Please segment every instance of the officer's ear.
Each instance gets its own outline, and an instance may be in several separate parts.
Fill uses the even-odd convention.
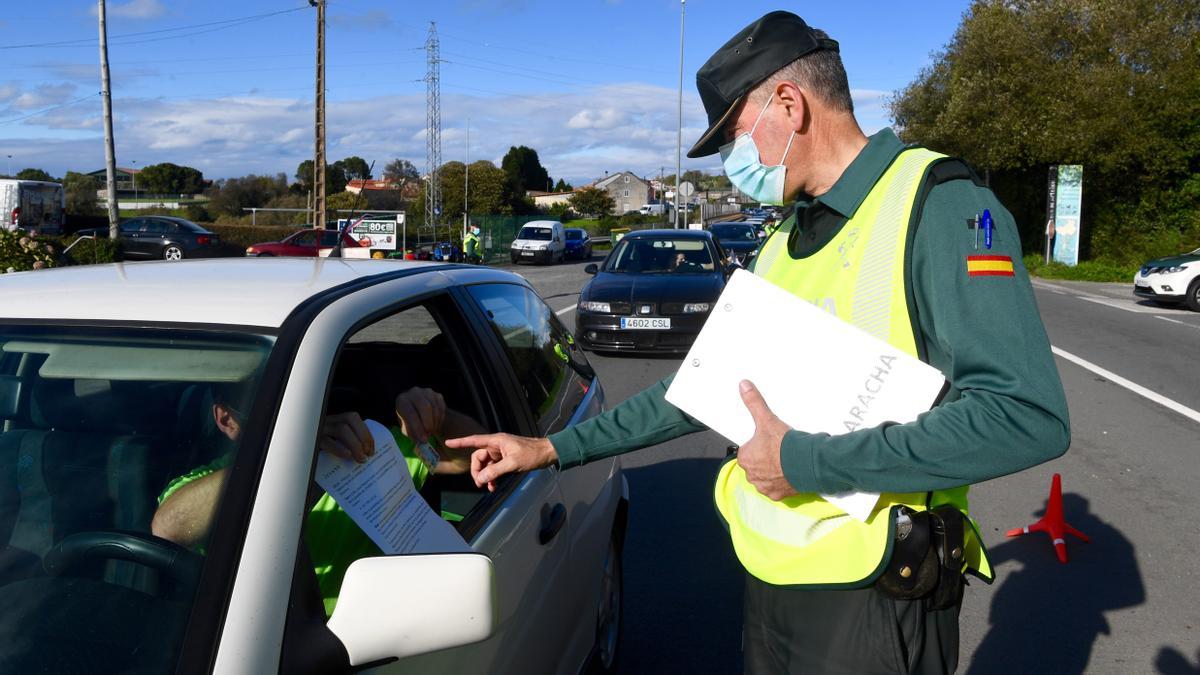
[[[775,100],[784,107],[788,118],[788,123],[794,132],[801,134],[806,133],[811,122],[811,95],[795,83],[788,80],[782,80],[776,84],[774,92]]]

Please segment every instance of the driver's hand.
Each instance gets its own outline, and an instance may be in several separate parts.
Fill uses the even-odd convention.
[[[344,459],[351,459],[359,463],[364,462],[375,453],[373,437],[358,413],[351,412],[325,416],[320,433],[319,449]]]
[[[428,388],[413,387],[397,396],[395,403],[395,413],[400,423],[402,432],[415,443],[425,442],[431,434],[440,434],[446,418],[446,406],[444,398],[440,393]]]

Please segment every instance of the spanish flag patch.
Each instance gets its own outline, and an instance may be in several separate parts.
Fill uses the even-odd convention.
[[[966,258],[968,276],[1014,276],[1014,269],[1011,257],[1002,255],[970,255]]]

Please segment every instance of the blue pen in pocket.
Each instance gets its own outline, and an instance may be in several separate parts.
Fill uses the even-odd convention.
[[[992,245],[993,231],[993,222],[989,210],[985,209],[983,212],[982,221],[981,225],[984,232],[984,244],[987,249],[991,249]]]

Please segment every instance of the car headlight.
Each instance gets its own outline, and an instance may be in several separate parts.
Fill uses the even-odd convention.
[[[687,314],[692,313],[701,313],[709,311],[710,307],[710,303],[688,303],[683,306],[683,313]]]
[[[580,310],[601,313],[611,313],[611,306],[609,302],[586,301],[580,301],[579,306]]]
[[[1169,274],[1184,271],[1188,267],[1185,265],[1172,266],[1172,267],[1161,268],[1157,271],[1161,274]]]

